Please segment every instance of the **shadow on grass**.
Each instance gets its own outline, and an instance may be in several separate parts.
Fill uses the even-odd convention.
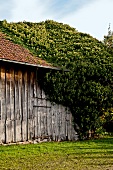
[[[104,163],[102,162],[103,163],[98,162],[96,163],[87,163],[85,164],[85,163],[81,165],[92,165],[91,166],[93,165],[97,166],[102,165],[102,166],[109,165],[109,166],[113,165],[112,161],[111,163],[110,161],[109,164],[105,162]],[[107,169],[106,168],[106,170],[107,170]],[[108,168],[108,170],[109,170],[109,169]],[[112,168],[112,170],[113,170],[113,169]]]
[[[98,144],[100,143],[105,144],[109,144],[113,143],[113,137],[108,137],[110,138],[106,138],[94,139],[90,141],[94,142]]]

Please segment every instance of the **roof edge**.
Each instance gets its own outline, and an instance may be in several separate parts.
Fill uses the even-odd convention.
[[[42,68],[50,69],[57,70],[61,70],[61,68],[53,67],[49,66],[45,66],[37,64],[32,64],[25,62],[21,62],[13,60],[11,60],[0,58],[0,61],[5,61],[6,62],[18,64],[30,66]]]

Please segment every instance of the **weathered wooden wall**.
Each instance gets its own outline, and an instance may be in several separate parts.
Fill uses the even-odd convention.
[[[31,67],[16,65],[15,66],[10,64],[1,63],[0,66],[0,143],[5,143],[22,141],[26,141],[35,139],[40,140],[56,140],[54,141],[63,140],[76,140],[77,136],[72,124],[72,115],[69,110],[69,109],[60,105],[50,103],[46,98],[44,91],[40,89],[37,82],[36,73],[36,69]]]

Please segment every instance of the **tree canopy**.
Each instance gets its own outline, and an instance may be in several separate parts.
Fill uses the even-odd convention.
[[[62,71],[58,72],[51,71],[45,75],[43,87],[46,93],[51,101],[56,102],[68,106],[73,114],[74,122],[75,127],[78,132],[79,136],[82,138],[86,137],[88,130],[95,130],[100,124],[100,117],[106,109],[111,108],[113,104],[113,57],[111,52],[105,44],[99,41],[88,34],[80,32],[73,28],[68,25],[49,20],[44,22],[36,23],[27,22],[9,23],[5,20],[0,22],[0,30],[6,33],[10,40],[20,44],[27,48],[35,55],[51,63],[55,66],[60,66],[62,69]],[[69,70],[66,73],[64,70],[64,68]]]

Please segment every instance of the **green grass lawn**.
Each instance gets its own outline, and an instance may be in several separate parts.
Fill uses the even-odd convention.
[[[113,138],[111,137],[112,138],[107,138],[91,140],[84,141],[70,142],[55,142],[47,143],[19,145],[4,146],[0,146],[0,170],[47,170],[99,170],[113,170]]]

